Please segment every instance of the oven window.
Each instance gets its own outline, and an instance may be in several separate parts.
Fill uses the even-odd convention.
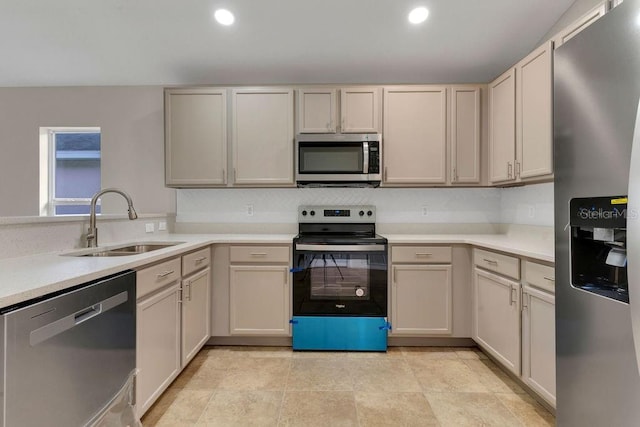
[[[326,143],[303,143],[301,142],[299,146],[299,173],[362,173],[363,167],[363,152],[362,143],[340,143],[336,144]]]
[[[365,254],[337,253],[317,255],[312,261],[309,268],[310,282],[310,299],[315,300],[351,300],[366,300],[370,298],[369,280],[370,274],[370,266],[369,257]]]

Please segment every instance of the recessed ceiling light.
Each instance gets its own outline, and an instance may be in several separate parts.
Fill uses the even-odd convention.
[[[221,24],[222,25],[228,26],[233,24],[235,20],[235,18],[233,14],[229,11],[225,9],[219,9],[215,11],[214,16],[217,22]]]
[[[417,7],[410,12],[408,16],[409,21],[413,24],[418,24],[424,22],[427,18],[429,14],[429,12],[427,8],[423,7]]]

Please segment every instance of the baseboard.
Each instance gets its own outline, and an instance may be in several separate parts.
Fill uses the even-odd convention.
[[[476,347],[475,342],[469,338],[435,337],[388,337],[388,346],[392,347],[403,346],[412,347],[410,346],[421,347],[427,346],[434,347]],[[283,346],[292,347],[292,337],[266,337],[244,336],[216,336],[209,339],[206,344],[211,345],[238,346]]]
[[[279,346],[292,347],[292,337],[266,337],[244,336],[224,336],[222,337],[212,337],[207,341],[206,345],[240,346]]]

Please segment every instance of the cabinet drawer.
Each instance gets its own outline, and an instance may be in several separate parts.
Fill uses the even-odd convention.
[[[230,262],[255,263],[288,263],[290,254],[290,246],[230,246]]]
[[[182,275],[186,276],[192,273],[205,267],[210,265],[211,259],[211,251],[209,247],[187,254],[182,257]]]
[[[526,282],[532,286],[540,288],[551,292],[555,292],[555,271],[554,267],[528,261],[526,261],[524,267],[524,278]]]
[[[451,247],[431,246],[392,246],[391,251],[391,263],[451,263],[452,257],[452,251]]]
[[[138,299],[175,281],[180,280],[181,274],[181,258],[174,258],[174,259],[146,268],[137,272],[137,299]]]
[[[476,266],[516,279],[520,279],[520,262],[519,258],[480,249],[474,249],[474,262]]]

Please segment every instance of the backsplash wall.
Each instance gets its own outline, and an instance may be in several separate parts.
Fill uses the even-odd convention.
[[[297,223],[297,206],[305,204],[343,204],[347,205],[368,204],[377,206],[377,222],[382,224],[405,223],[436,223],[441,224],[464,223],[470,224],[505,223],[553,226],[553,184],[541,184],[507,189],[489,188],[459,189],[441,188],[419,189],[371,188],[303,188],[281,189],[185,189],[177,190],[177,223],[205,223],[290,224]]]

